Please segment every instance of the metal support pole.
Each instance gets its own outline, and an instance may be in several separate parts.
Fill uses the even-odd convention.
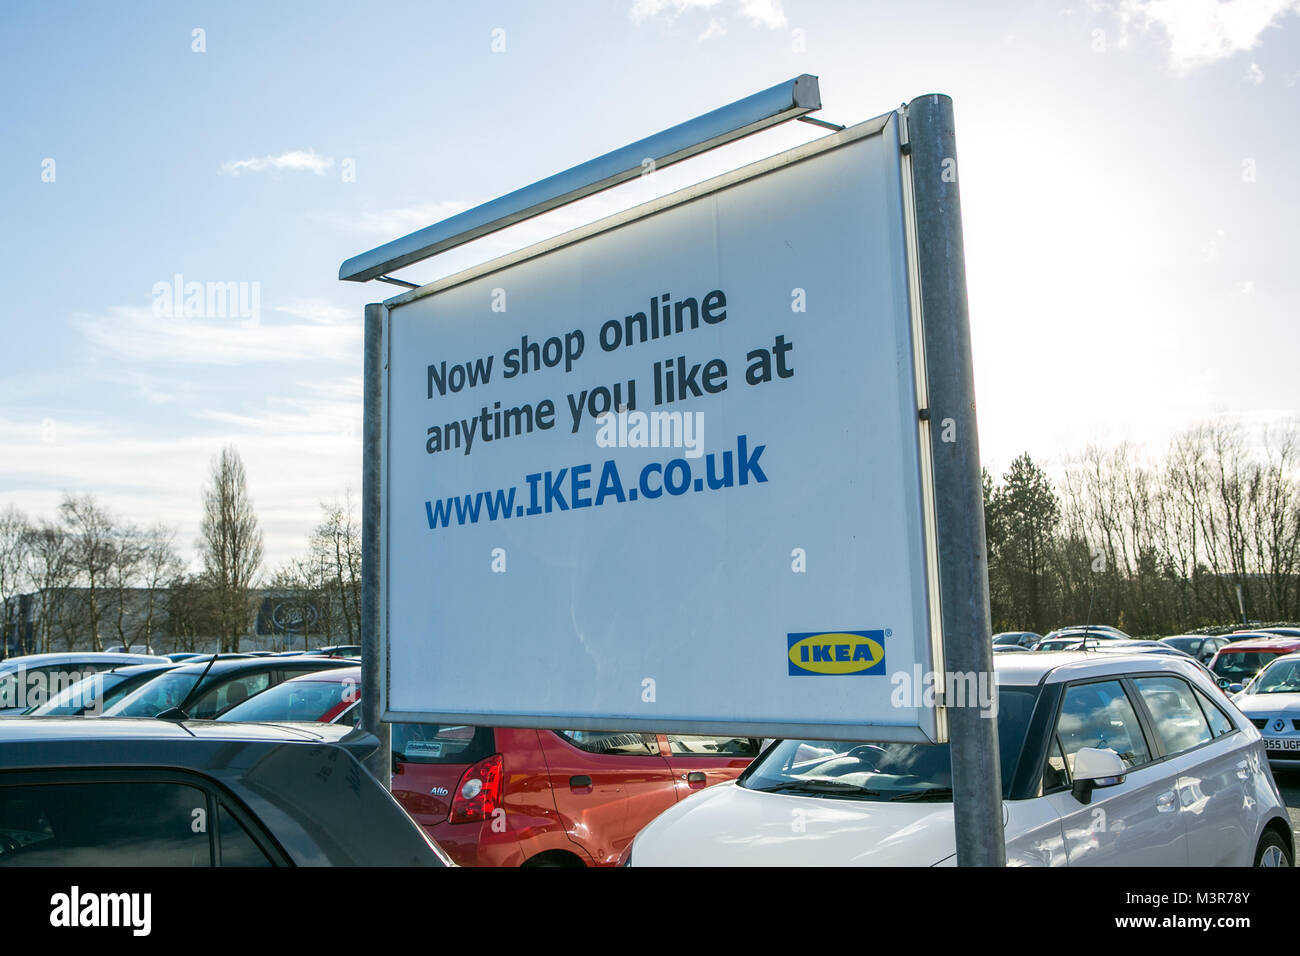
[[[916,216],[937,523],[940,529],[938,554],[946,670],[951,674],[973,675],[994,689],[981,471],[978,444],[952,101],[947,95],[933,94],[914,99],[907,107]],[[958,866],[1005,866],[1005,848],[996,719],[975,698],[947,703]]]
[[[369,304],[365,306],[364,344],[361,519],[362,523],[361,668],[361,728],[379,738],[380,746],[365,762],[367,769],[386,788],[391,788],[391,727],[380,721],[381,706],[380,697],[382,677],[380,647],[379,594],[380,583],[379,566],[381,503],[380,469],[381,455],[383,332],[384,305]]]

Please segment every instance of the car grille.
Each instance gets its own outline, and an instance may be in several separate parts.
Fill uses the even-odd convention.
[[[1263,730],[1268,728],[1276,718],[1269,717],[1267,718],[1251,718],[1251,721],[1258,729]],[[1300,718],[1292,718],[1290,722],[1294,730],[1300,730]]]

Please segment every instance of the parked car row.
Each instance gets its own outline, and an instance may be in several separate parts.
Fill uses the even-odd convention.
[[[111,661],[24,716],[0,721],[0,866],[153,863],[160,865],[416,864],[423,865],[944,865],[955,862],[952,777],[947,744],[758,739],[617,731],[544,730],[409,723],[393,724],[391,797],[358,763],[379,741],[355,728],[360,712],[361,668],[347,659],[296,655],[289,657],[220,656],[199,662]],[[1229,701],[1205,666],[1174,647],[1118,637],[1089,640],[1089,650],[997,655],[998,720],[1008,862],[1019,865],[1292,865],[1293,833],[1269,764],[1300,766],[1300,654],[1275,653],[1254,679]],[[205,834],[176,824],[200,808],[213,823]]]
[[[459,865],[613,865],[641,827],[663,810],[706,786],[737,777],[759,751],[760,740],[626,732],[546,731],[430,724],[395,724],[392,729],[392,795],[409,817]],[[308,730],[309,739],[338,738],[354,729],[360,714],[360,666],[338,657],[212,655],[199,659],[144,658],[148,663],[101,661],[108,666],[71,684],[49,700],[27,709],[28,717],[87,717],[82,725],[92,737],[104,726],[140,725],[139,717],[190,728],[215,720],[237,738],[254,723],[270,733]]]

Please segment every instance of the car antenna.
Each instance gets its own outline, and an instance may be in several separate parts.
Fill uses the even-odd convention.
[[[1085,621],[1084,632],[1081,644],[1081,651],[1087,654],[1087,643],[1089,638],[1091,622],[1091,615],[1093,608],[1093,603],[1095,598],[1096,582],[1094,577],[1090,591],[1089,606]]]
[[[160,719],[172,721],[184,721],[190,719],[185,709],[197,692],[218,657],[216,652],[210,658],[205,668],[188,693],[177,706],[168,709],[156,715],[156,719]]]

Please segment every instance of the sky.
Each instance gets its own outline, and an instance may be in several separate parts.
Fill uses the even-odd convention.
[[[1297,415],[1300,273],[1294,266],[1300,191],[1300,0],[1087,0],[1083,2],[852,2],[832,0],[576,0],[572,2],[325,2],[4,4],[0,15],[0,282],[0,504],[51,518],[63,493],[92,493],[125,521],[174,524],[183,555],[192,560],[209,461],[228,442],[239,447],[265,534],[268,570],[301,553],[323,502],[360,486],[362,307],[398,292],[392,286],[338,282],[341,261],[469,207],[804,72],[819,76],[825,120],[851,125],[931,91],[954,97],[982,460],[998,474],[1023,450],[1052,468],[1089,442],[1135,441],[1156,449],[1178,430],[1217,415],[1261,426]],[[825,133],[792,122],[394,274],[420,284]],[[170,310],[175,288],[193,282],[233,294],[230,309]]]

